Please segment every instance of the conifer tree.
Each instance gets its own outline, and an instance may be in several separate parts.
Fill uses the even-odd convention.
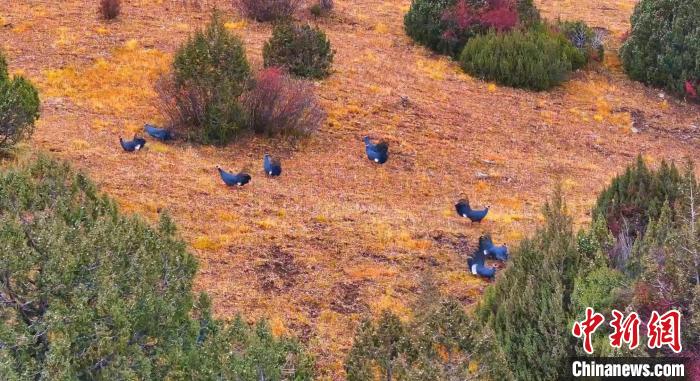
[[[572,352],[573,347],[568,322],[570,300],[580,261],[571,219],[567,214],[561,193],[558,189],[544,208],[545,226],[537,231],[533,238],[525,240],[513,254],[513,262],[493,286],[488,288],[478,309],[480,320],[492,328],[509,366],[517,380],[530,380],[556,379],[564,367],[567,358]]]
[[[209,299],[204,295],[194,298],[192,284],[197,265],[195,258],[186,251],[185,244],[176,237],[175,224],[165,215],[155,229],[138,217],[122,215],[113,201],[100,193],[84,175],[73,171],[65,164],[41,157],[32,164],[0,172],[0,380],[232,380],[251,379],[280,380],[284,377],[299,380],[312,379],[313,361],[292,339],[274,337],[264,321],[253,327],[239,319],[229,326],[211,316]]]

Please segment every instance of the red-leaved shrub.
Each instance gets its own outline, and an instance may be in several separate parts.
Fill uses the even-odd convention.
[[[301,0],[233,0],[233,4],[241,13],[250,18],[261,22],[290,19],[301,4]]]
[[[250,89],[242,97],[242,104],[247,113],[250,126],[256,133],[271,135],[281,134],[286,135],[306,135],[317,130],[325,118],[325,113],[319,104],[313,90],[313,86],[310,82],[294,79],[285,74],[280,68],[273,67],[261,70],[256,76]]]
[[[99,10],[100,14],[104,19],[108,20],[115,19],[119,15],[121,8],[121,4],[120,0],[100,0]]]
[[[501,7],[499,8],[491,9],[481,14],[479,18],[480,23],[484,26],[495,30],[499,32],[507,31],[513,28],[518,22],[518,14],[516,10],[508,7]]]
[[[473,35],[479,34],[491,29],[501,32],[508,31],[514,28],[518,24],[519,20],[516,0],[489,0],[484,3],[476,2],[472,0],[459,0],[451,7],[444,12],[442,19],[448,26],[443,34],[443,39],[450,41],[465,41]]]

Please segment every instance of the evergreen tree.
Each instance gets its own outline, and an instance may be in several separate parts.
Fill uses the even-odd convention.
[[[174,223],[165,215],[155,230],[137,216],[125,216],[119,213],[114,201],[99,193],[94,185],[82,174],[73,172],[67,165],[42,157],[31,165],[0,172],[0,380],[212,380],[262,379],[260,380],[311,379],[311,360],[292,339],[274,338],[263,321],[254,328],[238,320],[229,327],[211,317],[208,297],[193,297],[192,284],[197,264],[176,236]]]
[[[689,87],[697,93],[700,78],[700,30],[696,24],[700,16],[700,0],[641,0],[636,5],[631,18],[631,29],[628,37],[620,49],[620,56],[625,70],[631,78],[666,90],[681,96],[691,95],[687,88]]]
[[[570,300],[579,266],[580,258],[571,221],[559,190],[543,209],[547,224],[536,232],[533,238],[525,240],[513,254],[513,262],[499,278],[496,284],[487,289],[478,310],[480,320],[493,329],[497,340],[516,379],[523,380],[556,380],[565,367],[567,357],[572,354],[573,345],[568,322]]]
[[[174,56],[172,78],[164,83],[161,91],[162,107],[168,113],[172,123],[187,130],[190,138],[204,143],[223,144],[228,142],[246,127],[244,112],[239,101],[239,97],[245,89],[249,76],[250,68],[245,53],[243,41],[227,30],[219,12],[214,11],[209,22],[204,29],[198,31],[179,47]]]
[[[422,291],[414,308],[415,318],[405,323],[392,313],[384,312],[376,323],[369,319],[363,321],[357,331],[352,348],[346,360],[347,380],[413,380],[420,381],[447,380],[475,380],[486,379],[509,380],[513,378],[506,364],[504,355],[495,343],[493,332],[487,327],[483,327],[468,314],[459,302],[445,298],[441,295],[432,277],[428,276],[422,282]]]
[[[0,154],[5,154],[17,143],[31,136],[33,132],[35,121],[39,118],[40,108],[40,102],[37,90],[31,82],[21,76],[16,76],[10,77],[7,68],[7,63],[4,54],[0,50]]]
[[[592,214],[595,216],[602,215],[606,217],[607,226],[616,238],[623,234],[633,239],[642,234],[650,220],[658,218],[663,204],[667,199],[672,209],[679,194],[681,177],[675,165],[662,161],[657,170],[650,170],[640,155],[635,165],[627,168],[624,174],[615,178],[611,183],[600,195]]]

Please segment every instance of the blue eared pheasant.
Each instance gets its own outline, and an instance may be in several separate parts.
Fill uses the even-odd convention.
[[[280,176],[282,171],[281,164],[278,159],[272,159],[269,154],[264,154],[263,166],[264,170],[267,176],[274,177]]]
[[[368,136],[365,136],[363,140],[364,140],[366,151],[367,156],[369,160],[379,164],[384,164],[388,159],[388,145],[385,141],[381,141],[377,144],[373,144]]]
[[[479,239],[479,250],[485,250],[488,256],[494,259],[505,262],[508,258],[508,249],[506,244],[499,246],[494,245],[490,236],[486,235],[482,235]]]
[[[484,210],[475,210],[470,207],[469,201],[465,199],[461,199],[454,205],[458,215],[462,217],[470,219],[472,223],[473,222],[479,223],[485,218],[489,211],[490,207],[491,206],[487,206]]]
[[[171,131],[167,129],[157,127],[153,125],[149,124],[145,124],[144,128],[147,133],[154,138],[163,141],[165,141],[173,139],[173,135]]]
[[[467,262],[469,267],[472,274],[481,276],[486,278],[491,279],[495,276],[496,270],[495,268],[485,266],[486,250],[477,250],[472,256],[468,258]]]
[[[119,139],[121,146],[126,152],[131,152],[138,151],[144,147],[146,143],[145,139],[139,137],[135,135],[134,135],[133,139],[129,141],[125,141],[121,136]]]
[[[245,185],[251,181],[251,177],[248,173],[242,172],[235,174],[224,171],[221,167],[217,165],[216,167],[219,173],[221,178],[226,185],[231,186],[237,186],[239,187]]]

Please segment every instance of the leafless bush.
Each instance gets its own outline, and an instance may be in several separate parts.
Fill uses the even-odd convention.
[[[198,126],[203,124],[205,119],[205,108],[210,98],[205,90],[196,86],[185,86],[178,88],[171,73],[167,75],[161,76],[156,83],[155,88],[159,96],[158,108],[169,120],[171,126]]]
[[[325,113],[319,104],[313,90],[313,85],[309,82],[291,78],[278,68],[267,68],[258,73],[251,88],[243,96],[242,103],[247,113],[250,126],[255,132],[270,135],[282,134],[287,135],[304,135],[317,131],[325,117]]]
[[[99,8],[99,12],[102,17],[106,20],[111,20],[116,18],[120,14],[121,6],[121,0],[100,0]]]
[[[278,20],[291,18],[300,6],[303,0],[233,0],[233,6],[246,16],[261,22]]]

